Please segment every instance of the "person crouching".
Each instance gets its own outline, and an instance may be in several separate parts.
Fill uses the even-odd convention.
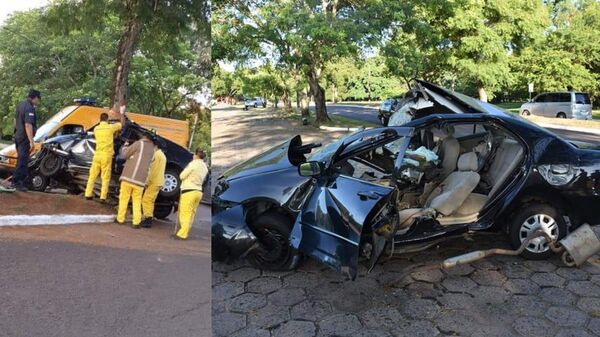
[[[118,211],[116,221],[120,224],[124,224],[129,201],[132,200],[132,228],[136,229],[140,228],[142,217],[142,195],[148,176],[150,165],[154,155],[154,145],[147,134],[142,134],[141,139],[130,145],[126,143],[121,150],[121,154],[126,160],[120,179],[120,187]]]

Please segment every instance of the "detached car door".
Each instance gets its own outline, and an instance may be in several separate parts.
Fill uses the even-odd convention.
[[[342,144],[325,165],[326,169],[324,174],[314,179],[315,188],[297,217],[290,237],[291,243],[294,248],[311,257],[354,279],[356,276],[360,246],[363,229],[369,223],[380,208],[388,201],[388,197],[393,190],[393,186],[384,186],[360,179],[344,173],[335,172],[334,168],[336,164],[360,154],[384,146],[394,149],[395,158],[391,160],[393,166],[401,160],[408,145],[414,128],[406,127],[388,127],[390,128],[371,129],[356,134]]]

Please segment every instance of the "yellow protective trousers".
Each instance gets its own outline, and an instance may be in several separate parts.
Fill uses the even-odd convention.
[[[121,181],[119,199],[117,218],[117,222],[124,223],[128,206],[130,199],[132,199],[132,225],[140,225],[142,216],[141,204],[143,189],[143,187],[125,181]]]
[[[152,218],[154,215],[154,211],[155,201],[162,186],[147,186],[143,194],[142,200],[142,204],[143,214],[144,218]]]
[[[195,217],[198,206],[202,199],[203,193],[200,191],[189,191],[181,194],[179,205],[179,228],[176,234],[179,237],[183,239],[187,239]]]
[[[92,197],[94,193],[93,192],[95,182],[99,174],[101,177],[101,186],[100,199],[106,200],[111,177],[111,172],[113,153],[100,153],[96,152],[93,158],[92,164],[90,170],[87,184],[85,192],[85,197]]]

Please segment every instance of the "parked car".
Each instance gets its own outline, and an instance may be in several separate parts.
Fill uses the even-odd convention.
[[[259,97],[252,97],[254,98],[250,98],[244,99],[244,110],[248,110],[250,106],[251,107],[256,108],[260,106],[262,106],[264,109],[266,106],[266,102],[263,98]]]
[[[107,112],[111,118],[117,118],[116,114],[110,112],[108,107],[97,107],[95,99],[74,99],[74,104],[64,108],[49,119],[42,125],[38,128],[34,137],[35,147],[33,153],[39,151],[43,142],[48,139],[54,137],[64,135],[78,134],[91,128],[98,123],[101,114]],[[134,113],[127,113],[128,118],[142,126],[149,129],[154,129],[160,135],[174,142],[182,147],[186,147],[189,141],[189,123],[185,121]],[[16,150],[13,143],[5,148],[0,150],[0,176],[12,173],[16,165]]]
[[[31,178],[31,188],[38,191],[44,191],[50,185],[66,188],[69,192],[77,194],[85,190],[96,145],[95,139],[92,132],[83,132],[78,134],[71,134],[54,137],[45,141],[40,151],[34,156],[29,165]],[[175,204],[178,200],[181,182],[178,175],[192,159],[192,154],[184,148],[161,136],[157,136],[167,159],[167,164],[165,172],[165,182],[156,201],[155,216],[160,219],[165,218],[171,213]],[[125,160],[118,155],[121,146],[127,139],[130,143],[139,139],[141,134],[150,131],[133,122],[128,122],[115,142],[115,157],[113,161],[113,171],[109,191],[109,199],[118,200],[118,179],[122,171]],[[94,191],[99,195],[100,185],[100,179],[98,179]]]
[[[390,118],[397,109],[399,107],[403,104],[404,99],[401,97],[395,97],[389,98],[384,100],[381,104],[378,110],[378,118],[383,126],[387,126]]]
[[[529,102],[523,104],[520,108],[520,113],[525,116],[534,115],[548,117],[584,119],[592,119],[592,105],[588,94],[581,92],[549,92],[538,95]]]
[[[600,193],[600,150],[581,143],[573,144],[530,122],[492,105],[422,81],[416,81],[412,99],[395,114],[390,121],[413,119],[403,125],[361,130],[350,134],[313,152],[320,144],[303,144],[299,135],[227,171],[219,178],[213,195],[212,242],[214,259],[225,260],[244,257],[260,269],[285,270],[296,268],[304,254],[352,278],[356,276],[359,258],[364,257],[373,269],[382,253],[395,254],[425,249],[444,240],[470,232],[494,230],[506,232],[515,248],[533,231],[541,229],[554,239],[560,239],[581,223],[600,223]],[[525,258],[540,259],[552,254],[545,239],[539,237],[529,244],[522,254]],[[406,116],[395,119],[398,113]]]

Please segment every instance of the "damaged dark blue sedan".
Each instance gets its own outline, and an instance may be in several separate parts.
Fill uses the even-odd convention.
[[[425,249],[442,241],[468,232],[493,230],[506,232],[515,249],[533,231],[542,230],[554,240],[558,240],[583,223],[598,224],[600,220],[600,151],[589,144],[569,142],[538,126],[494,106],[422,81],[416,81],[411,99],[392,116],[388,127],[359,130],[323,147],[318,144],[303,144],[300,135],[232,168],[219,178],[213,197],[212,239],[213,257],[219,260],[245,258],[258,268],[273,270],[295,269],[304,255],[313,258],[354,279],[361,258],[373,268],[382,254],[397,254]],[[522,255],[532,259],[547,258],[551,253],[545,238],[539,237],[528,244]]]

